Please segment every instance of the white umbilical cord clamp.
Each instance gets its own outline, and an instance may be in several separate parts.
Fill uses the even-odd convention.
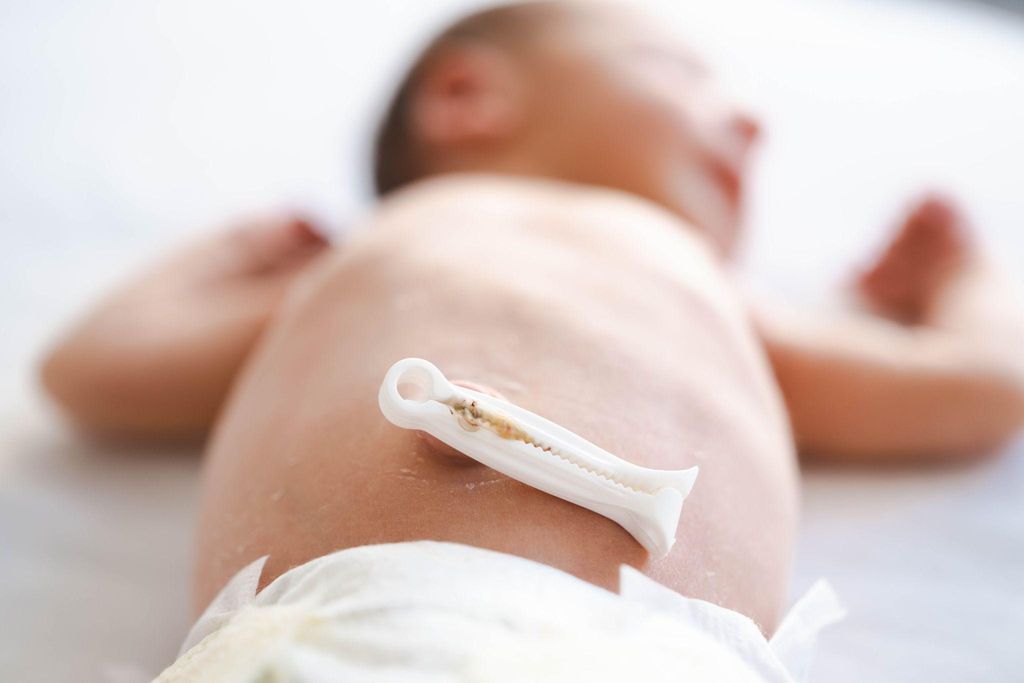
[[[384,416],[397,427],[424,431],[466,455],[518,481],[588,509],[622,525],[655,559],[665,556],[672,548],[683,504],[697,477],[698,467],[681,470],[657,470],[638,466],[615,456],[561,426],[506,401],[452,384],[434,365],[422,359],[407,358],[394,364],[387,372],[379,393],[379,405]]]

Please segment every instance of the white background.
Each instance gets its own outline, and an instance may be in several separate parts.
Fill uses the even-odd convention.
[[[0,667],[5,679],[31,681],[98,680],[104,665],[133,662],[155,672],[172,657],[186,627],[186,579],[197,466],[195,455],[79,443],[47,412],[32,383],[32,360],[60,323],[147,256],[244,210],[292,204],[312,208],[340,228],[366,205],[368,132],[392,81],[423,38],[470,2],[273,2],[97,0],[90,2],[0,2],[0,492]],[[727,81],[764,115],[768,130],[754,186],[746,264],[751,278],[809,302],[818,301],[877,246],[900,208],[918,190],[939,185],[964,199],[987,245],[1020,273],[1024,261],[1024,21],[1011,15],[949,3],[870,0],[649,2],[709,57]],[[851,619],[826,636],[815,672],[818,680],[1014,680],[1024,668],[1024,510],[1024,447],[971,470],[891,473],[814,472],[806,477],[805,524],[793,587],[799,590],[820,574],[832,579],[851,607]]]

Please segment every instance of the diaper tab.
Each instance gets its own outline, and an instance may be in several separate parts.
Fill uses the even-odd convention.
[[[187,636],[179,652],[179,657],[210,634],[218,629],[238,611],[254,602],[262,571],[269,556],[263,556],[248,565],[238,572],[221,590],[192,627]]]
[[[819,580],[794,604],[782,621],[771,640],[766,640],[754,621],[739,613],[706,601],[683,596],[626,565],[620,568],[620,594],[623,598],[639,602],[650,608],[667,613],[690,624],[711,635],[719,642],[733,651],[768,683],[804,683],[812,659],[818,634],[826,627],[844,618],[847,612],[827,580]]]

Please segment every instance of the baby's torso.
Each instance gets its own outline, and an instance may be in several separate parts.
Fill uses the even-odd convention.
[[[792,456],[781,405],[759,347],[712,254],[689,228],[649,204],[619,194],[535,181],[466,177],[427,182],[385,203],[350,241],[300,284],[261,344],[233,395],[210,449],[201,521],[198,598],[207,601],[228,576],[256,557],[270,554],[265,582],[290,566],[343,547],[391,541],[427,539],[455,541],[526,556],[613,588],[619,562],[633,563],[684,594],[713,599],[769,621],[784,588],[785,559],[767,555],[761,534],[772,534],[785,550],[793,521]],[[414,434],[393,428],[378,412],[375,392],[391,363],[409,355],[429,359],[448,376],[486,384],[513,402],[565,426],[617,455],[649,467],[672,469],[701,465],[701,476],[685,508],[676,549],[663,561],[650,562],[641,547],[615,523],[478,466],[442,457]],[[755,599],[751,574],[763,588]]]

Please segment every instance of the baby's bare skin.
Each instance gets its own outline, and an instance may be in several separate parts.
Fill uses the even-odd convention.
[[[741,611],[771,631],[783,596],[796,512],[793,452],[779,393],[803,457],[850,463],[962,461],[992,452],[1024,426],[1024,320],[1019,303],[970,244],[969,230],[952,203],[930,200],[915,209],[859,286],[876,315],[826,317],[749,303],[759,340],[721,272],[741,235],[745,169],[760,125],[719,87],[703,63],[656,23],[598,3],[529,3],[464,23],[452,38],[417,61],[406,97],[395,99],[391,144],[378,144],[378,176],[399,181],[379,188],[388,198],[352,242],[330,250],[305,221],[278,218],[249,224],[183,251],[112,294],[49,352],[41,374],[50,393],[79,427],[105,434],[158,439],[203,433],[220,414],[210,452],[200,524],[195,607],[201,609],[237,568],[269,553],[265,583],[289,567],[337,549],[375,542],[430,538],[503,550],[547,563],[613,589],[619,563],[631,563],[673,588]],[[432,360],[447,376],[481,384],[638,464],[671,470],[700,464],[701,474],[684,510],[677,546],[667,559],[652,563],[631,536],[607,519],[502,477],[382,418],[374,397],[391,363],[413,354]],[[393,198],[392,189],[419,178],[420,184]]]
[[[210,448],[200,523],[196,607],[202,607],[235,571],[259,556],[270,555],[263,583],[296,565],[337,549],[365,544],[426,538],[460,542],[517,554],[557,567],[614,590],[619,563],[629,563],[684,594],[713,601],[752,616],[764,629],[772,629],[784,597],[796,506],[793,450],[779,396],[760,347],[707,246],[669,213],[625,195],[541,181],[453,177],[420,185],[382,205],[359,236],[300,283],[261,344],[230,401]],[[387,424],[376,404],[377,389],[388,366],[407,355],[428,358],[449,375],[480,382],[637,464],[668,470],[700,465],[699,481],[687,502],[676,547],[666,559],[652,562],[629,534],[605,518],[504,477],[485,467],[437,452],[423,439]]]

